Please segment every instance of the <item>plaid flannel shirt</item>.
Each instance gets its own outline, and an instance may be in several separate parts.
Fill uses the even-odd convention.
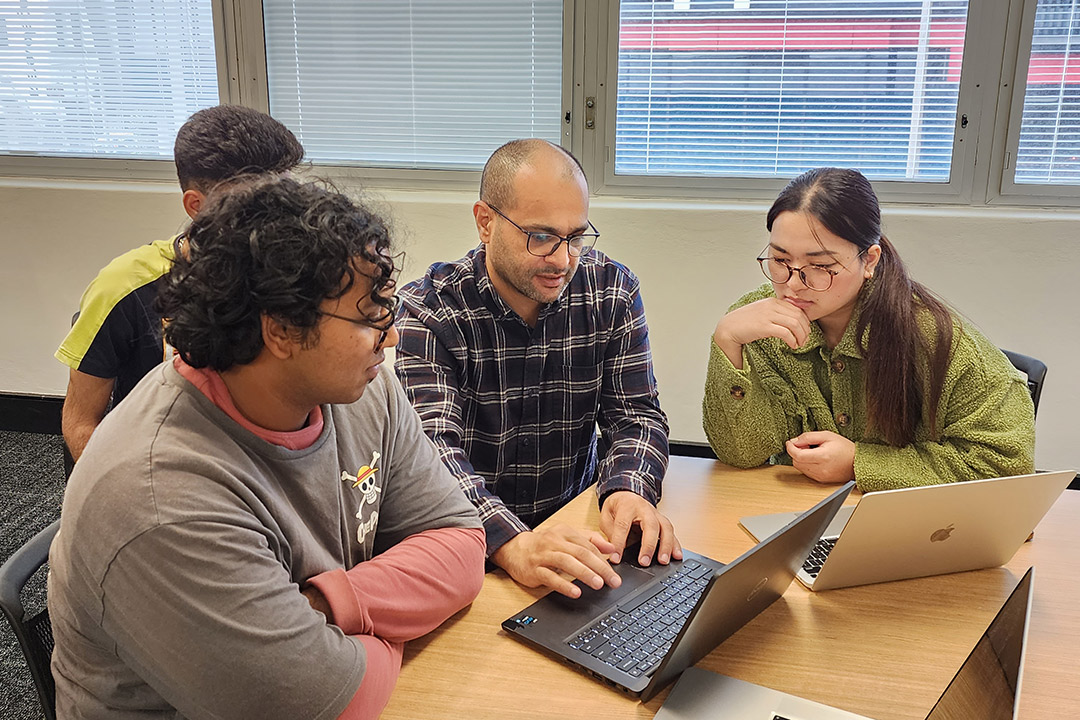
[[[655,504],[659,500],[668,458],[668,421],[660,408],[638,279],[628,269],[594,250],[582,257],[576,274],[559,300],[542,307],[535,328],[530,328],[495,291],[485,268],[485,250],[481,245],[458,262],[433,264],[424,277],[402,288],[395,367],[403,386],[445,462],[479,512],[487,534],[488,556],[517,534],[530,529],[596,481],[600,500],[615,490],[632,490]],[[603,456],[598,461],[597,424]]]

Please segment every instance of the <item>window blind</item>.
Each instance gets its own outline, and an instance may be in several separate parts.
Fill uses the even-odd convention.
[[[303,2],[299,0],[263,0],[271,113],[297,134],[310,158],[319,163],[419,169],[480,169],[494,148],[516,137],[541,137],[558,143],[561,126],[562,68],[562,0],[447,2],[439,0],[386,0]]]
[[[0,154],[79,156],[161,159],[171,158],[175,135],[181,124],[196,110],[219,103],[211,6],[209,0],[13,0],[0,3]]]
[[[967,0],[880,1],[876,0],[766,0],[651,2],[644,0],[622,0],[620,9],[615,174],[646,175],[791,177],[809,168],[833,165],[859,168],[870,178],[948,182],[966,26]]]
[[[1080,0],[1038,0],[1014,176],[1017,183],[1080,184]]]

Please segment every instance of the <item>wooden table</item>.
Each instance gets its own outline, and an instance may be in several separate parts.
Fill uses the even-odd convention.
[[[1066,491],[1012,561],[1002,568],[814,593],[794,582],[786,595],[698,664],[702,667],[883,720],[923,719],[1027,567],[1036,564],[1035,595],[1022,688],[1021,719],[1080,718],[1080,514],[1080,492]],[[408,645],[399,682],[383,718],[652,718],[668,691],[644,705],[505,635],[499,623],[543,593],[524,589],[499,570],[488,574],[478,599],[431,634]],[[733,469],[711,460],[672,457],[660,507],[672,520],[683,546],[728,562],[754,544],[736,522],[742,515],[804,510],[831,492],[789,468]],[[549,520],[594,528],[599,521],[594,494],[589,490]]]

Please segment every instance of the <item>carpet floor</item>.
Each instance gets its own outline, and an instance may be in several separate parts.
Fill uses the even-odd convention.
[[[61,436],[0,431],[0,526],[0,563],[7,560],[10,555],[40,530],[59,517],[64,484]],[[8,624],[0,620],[0,716],[6,720],[41,720],[43,716],[22,653]],[[23,594],[24,604],[33,611],[45,607],[45,567],[28,582]]]

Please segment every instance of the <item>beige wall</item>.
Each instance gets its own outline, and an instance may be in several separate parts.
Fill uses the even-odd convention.
[[[943,296],[1001,346],[1041,358],[1050,369],[1038,421],[1037,463],[1041,468],[1080,468],[1080,447],[1075,416],[1080,406],[1080,323],[1076,311],[1080,281],[1080,213],[1051,210],[890,206],[885,209],[886,231],[908,263],[913,275]],[[175,185],[131,183],[36,183],[9,181],[0,184],[0,229],[4,260],[0,265],[0,288],[4,302],[0,317],[0,392],[63,394],[67,370],[51,355],[62,338],[84,287],[102,265],[124,250],[174,232],[185,220]],[[717,204],[594,197],[590,217],[603,234],[598,247],[633,269],[641,277],[663,407],[669,415],[673,440],[701,442],[700,405],[710,331],[729,303],[762,280],[753,258],[765,243],[764,204]],[[384,192],[374,197],[390,213],[408,261],[403,277],[412,280],[434,260],[459,258],[475,241],[470,208],[474,192]]]

